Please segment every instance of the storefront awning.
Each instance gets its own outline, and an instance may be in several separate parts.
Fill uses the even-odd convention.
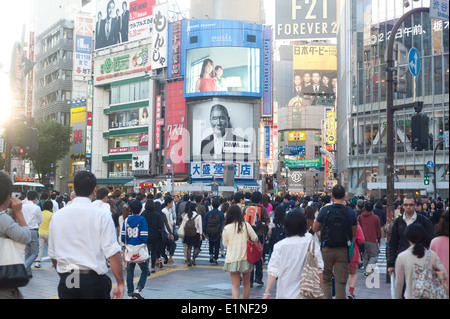
[[[127,179],[97,179],[97,185],[124,185],[127,183],[128,183],[133,180]]]

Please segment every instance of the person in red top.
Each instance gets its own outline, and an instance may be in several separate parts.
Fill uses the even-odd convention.
[[[347,295],[347,299],[355,299],[354,289],[356,285],[357,279],[357,272],[359,264],[360,256],[360,251],[358,245],[364,244],[365,238],[361,227],[358,222],[357,234],[355,238],[353,238],[353,254],[350,261],[349,268],[349,282],[348,280],[349,294]]]
[[[362,261],[365,271],[365,275],[368,276],[372,271],[377,261],[380,248],[381,240],[381,222],[378,216],[373,213],[373,209],[374,205],[372,201],[367,201],[364,205],[364,210],[358,219],[359,219],[359,224],[363,231],[365,239],[364,244],[364,250],[362,254]],[[370,270],[366,268],[370,265]]]
[[[215,77],[214,62],[210,59],[205,59],[202,65],[201,73],[199,78],[196,83],[195,92],[208,92],[213,91],[213,92],[217,91],[218,87],[218,85],[217,81]]]

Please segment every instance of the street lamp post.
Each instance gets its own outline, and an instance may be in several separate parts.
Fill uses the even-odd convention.
[[[166,161],[167,168],[167,172],[168,176],[170,173],[171,185],[171,191],[170,193],[173,197],[174,193],[174,166],[172,161],[170,157],[168,157]]]

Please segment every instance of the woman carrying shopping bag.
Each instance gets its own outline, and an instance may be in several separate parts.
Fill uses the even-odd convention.
[[[242,273],[243,293],[243,299],[249,299],[250,291],[250,277],[253,266],[247,259],[247,251],[248,241],[258,242],[258,237],[252,227],[248,223],[244,222],[240,206],[236,205],[232,205],[227,212],[222,235],[223,246],[227,248],[225,261],[223,269],[230,274],[232,285],[232,295],[233,299],[239,299],[240,289],[240,279]]]

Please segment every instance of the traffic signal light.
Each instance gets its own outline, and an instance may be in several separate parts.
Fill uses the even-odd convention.
[[[38,130],[35,128],[30,127],[26,128],[24,132],[23,143],[23,148],[24,154],[29,156],[34,154],[37,152],[38,148]]]
[[[408,50],[405,45],[400,42],[394,42],[393,54],[395,63],[394,78],[394,92],[406,93],[407,91],[406,78],[406,74],[408,70]]]
[[[424,185],[429,185],[430,184],[430,180],[428,176],[425,176],[424,179]]]
[[[188,180],[188,184],[192,184],[192,174],[190,174]]]
[[[429,147],[428,143],[429,139],[429,120],[428,116],[423,113],[418,113],[411,117],[411,138],[412,148],[419,151],[423,150],[427,150]]]

